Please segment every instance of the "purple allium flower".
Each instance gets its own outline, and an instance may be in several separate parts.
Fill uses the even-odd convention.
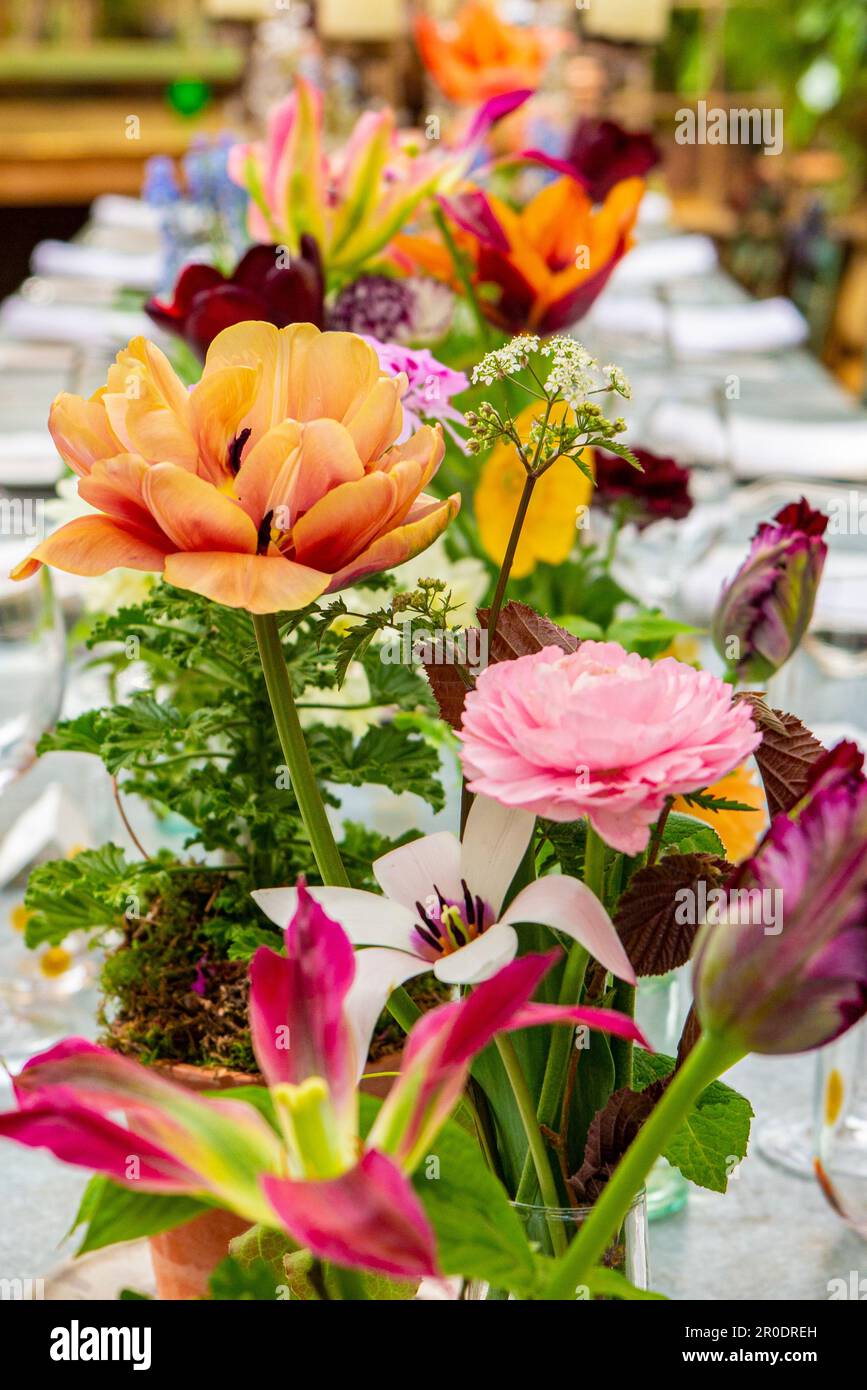
[[[408,282],[383,275],[363,275],[344,288],[339,294],[330,314],[330,327],[335,330],[351,332],[388,342],[398,338],[402,331],[410,326],[414,303],[412,290]]]
[[[746,861],[726,884],[727,905],[719,922],[702,927],[695,958],[695,998],[699,1017],[707,1033],[728,1038],[745,1050],[777,1054],[808,1050],[828,1043],[859,1021],[867,1011],[867,783],[863,775],[863,757],[855,745],[844,741],[813,766],[805,796],[791,813],[777,815],[753,857]]]
[[[364,275],[340,291],[331,312],[329,325],[333,330],[354,332],[383,342],[412,343],[437,341],[448,332],[453,318],[455,299],[449,287],[429,279],[417,277],[398,279],[384,275]]]
[[[810,623],[827,552],[823,536],[829,517],[811,508],[804,498],[783,508],[770,523],[760,524],[745,562],[722,593],[711,625],[714,645],[743,681],[764,681],[779,669],[795,651]]]

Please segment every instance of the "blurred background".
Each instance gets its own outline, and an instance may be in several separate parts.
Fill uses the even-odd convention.
[[[499,14],[508,21],[551,27],[567,37],[542,91],[552,119],[610,115],[628,128],[652,128],[664,153],[663,175],[679,227],[712,235],[725,265],[755,295],[789,295],[809,320],[810,345],[853,393],[863,391],[867,332],[867,202],[864,191],[867,120],[867,12],[862,0],[504,0]],[[102,194],[138,195],[148,157],[179,155],[197,138],[256,126],[299,71],[329,87],[328,119],[336,138],[360,109],[386,102],[398,108],[409,125],[437,110],[443,99],[419,61],[412,35],[412,18],[421,11],[445,19],[458,7],[451,0],[89,0],[4,0],[0,8],[0,221],[4,251],[0,271],[0,295],[10,294],[27,277],[34,245],[47,238],[69,238],[85,224],[92,199]],[[712,106],[783,109],[785,150],[775,159],[748,145],[678,144],[675,112],[700,98]]]

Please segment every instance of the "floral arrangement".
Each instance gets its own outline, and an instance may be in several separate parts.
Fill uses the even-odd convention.
[[[136,668],[136,693],[60,725],[43,743],[103,759],[122,807],[128,793],[185,822],[186,845],[130,860],[113,845],[35,870],[27,895],[29,943],[61,940],[73,921],[106,946],[102,1045],[71,1038],[29,1061],[15,1081],[16,1108],[0,1116],[0,1135],[95,1172],[78,1216],[83,1251],[231,1212],[239,1227],[210,1295],[366,1300],[411,1298],[431,1278],[462,1298],[554,1300],[659,1298],[630,1278],[629,1217],[659,1155],[694,1182],[722,1192],[749,1139],[750,1105],[719,1078],[747,1052],[783,1054],[823,1046],[867,1013],[867,780],[851,743],[825,750],[793,714],[772,709],[756,688],[789,658],[809,623],[825,556],[824,519],[801,500],[763,527],[719,603],[712,628],[726,677],[671,653],[687,629],[623,591],[611,572],[626,526],[685,516],[690,498],[678,463],[628,448],[616,406],[631,390],[617,366],[603,366],[569,333],[628,246],[643,184],[634,174],[606,189],[561,172],[525,203],[468,181],[467,148],[413,155],[388,113],[363,119],[340,157],[323,153],[320,99],[304,82],[273,118],[266,143],[233,151],[228,165],[249,191],[253,247],[233,270],[194,265],[150,312],[204,358],[190,387],[157,345],[138,338],[119,353],[100,392],[55,400],[48,425],[88,510],[44,539],[14,573],[23,582],[45,564],[90,577],[123,568],[155,577],[143,602],[95,622],[88,642],[118,684]],[[635,1020],[636,984],[691,962],[694,999],[675,1058],[653,1053]],[[338,814],[341,786],[421,796],[443,819],[425,835],[406,813],[398,835]],[[456,42],[467,64],[489,41],[487,8],[479,5]],[[756,761],[768,813],[733,795]],[[606,545],[582,527],[596,508],[610,514]],[[193,1089],[175,1062],[202,1071]]]

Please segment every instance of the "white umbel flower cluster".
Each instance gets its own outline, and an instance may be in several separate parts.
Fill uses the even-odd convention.
[[[473,369],[472,383],[490,385],[495,381],[517,374],[527,367],[531,355],[540,350],[540,339],[534,335],[522,335],[513,339],[501,349],[487,353]]]

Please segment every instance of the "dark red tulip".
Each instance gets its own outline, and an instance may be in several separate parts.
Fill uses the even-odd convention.
[[[274,245],[255,245],[246,253],[229,277],[214,266],[196,263],[186,266],[178,278],[170,304],[153,297],[145,306],[150,318],[161,327],[181,336],[203,359],[212,341],[223,329],[247,320],[260,320],[284,327],[296,322],[309,322],[324,328],[324,279],[317,241],[306,235],[301,238],[300,253],[291,257],[285,247]]]
[[[632,451],[641,463],[643,471],[637,469],[624,459],[598,449],[595,458],[596,484],[593,502],[608,511],[622,506],[627,518],[641,529],[660,519],[681,520],[691,512],[692,504],[688,486],[689,472],[669,457],[659,456],[647,450],[637,448]]]

